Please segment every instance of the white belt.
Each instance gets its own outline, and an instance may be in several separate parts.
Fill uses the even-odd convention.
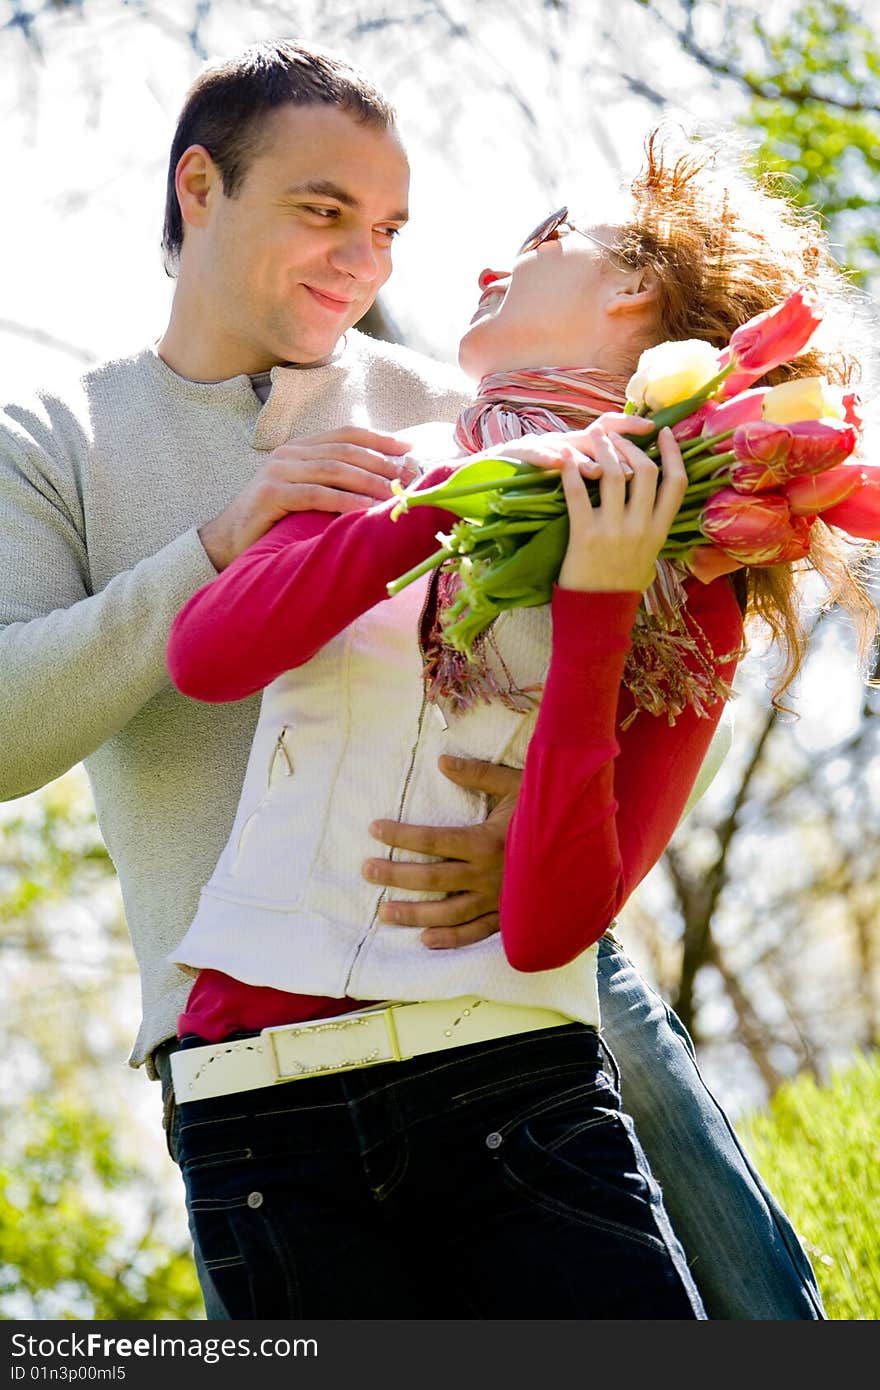
[[[470,996],[447,1000],[392,1004],[303,1023],[264,1028],[258,1036],[174,1051],[170,1057],[175,1097],[179,1103],[220,1096],[317,1075],[331,1074],[532,1031],[570,1024],[572,1018],[552,1010],[496,1003]]]

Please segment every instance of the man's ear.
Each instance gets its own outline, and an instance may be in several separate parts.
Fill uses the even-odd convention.
[[[619,280],[606,305],[606,312],[611,316],[623,315],[653,311],[659,303],[660,293],[659,280],[654,270],[649,267],[642,267],[625,273]]]
[[[207,223],[212,195],[222,190],[222,180],[220,172],[206,148],[200,145],[193,145],[186,149],[177,163],[175,174],[175,185],[183,223],[195,227],[203,226]]]

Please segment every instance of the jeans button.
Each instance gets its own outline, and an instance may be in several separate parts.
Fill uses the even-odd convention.
[[[247,1204],[249,1208],[254,1209],[259,1208],[263,1203],[263,1194],[257,1191],[254,1191],[249,1194],[247,1198]]]
[[[497,1132],[491,1132],[486,1138],[485,1142],[487,1147],[491,1150],[497,1150],[503,1142],[501,1134]]]

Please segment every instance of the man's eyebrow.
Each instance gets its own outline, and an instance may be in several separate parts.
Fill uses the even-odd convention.
[[[349,208],[357,210],[362,206],[360,202],[356,197],[340,186],[328,180],[311,180],[289,187],[284,191],[284,196],[292,196],[313,195],[331,198]],[[409,215],[407,208],[389,215],[388,221],[403,222],[408,221]]]

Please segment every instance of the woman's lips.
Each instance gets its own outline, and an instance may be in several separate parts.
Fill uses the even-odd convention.
[[[332,295],[314,288],[308,285],[303,286],[315,300],[323,307],[333,312],[343,313],[351,307],[353,300]]]
[[[493,288],[485,292],[481,297],[476,310],[470,321],[471,325],[491,311],[496,305],[493,301],[499,302],[503,298],[507,287],[497,288]]]

